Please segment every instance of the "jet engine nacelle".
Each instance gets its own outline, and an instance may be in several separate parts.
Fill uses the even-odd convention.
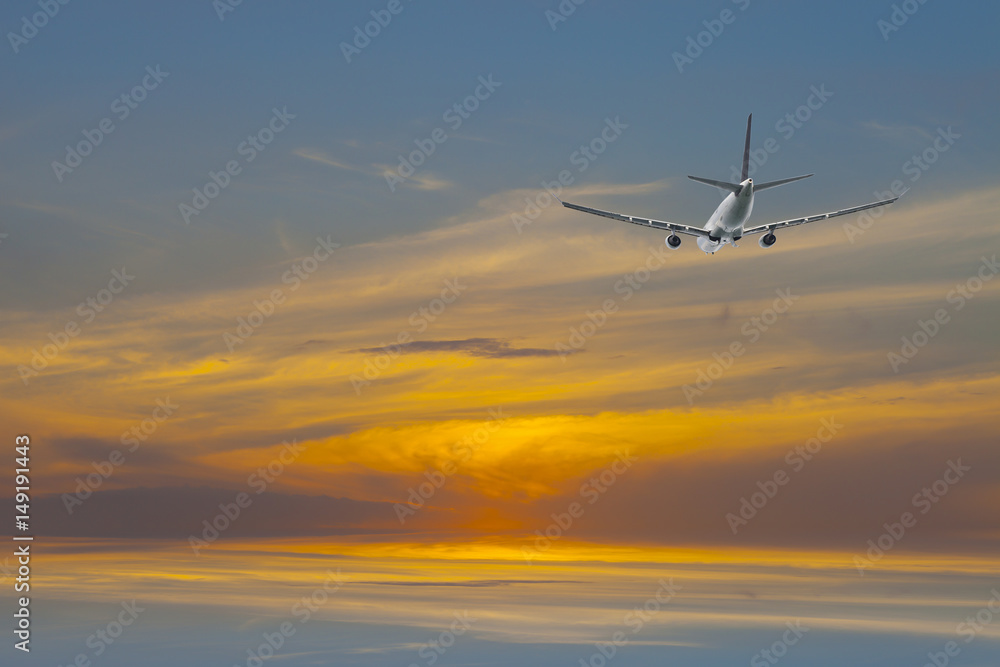
[[[764,248],[768,248],[774,245],[776,241],[776,237],[773,233],[769,233],[760,237],[758,242],[760,247]]]
[[[666,238],[666,245],[671,249],[676,249],[680,247],[681,243],[681,238],[675,234],[672,234]]]

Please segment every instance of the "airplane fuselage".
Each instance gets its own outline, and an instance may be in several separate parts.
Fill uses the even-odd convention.
[[[736,242],[742,237],[744,226],[752,211],[754,196],[752,179],[748,178],[741,183],[741,191],[729,193],[719,205],[703,228],[710,233],[709,238],[698,237],[697,243],[702,250],[707,253],[714,253],[727,243],[736,246]]]

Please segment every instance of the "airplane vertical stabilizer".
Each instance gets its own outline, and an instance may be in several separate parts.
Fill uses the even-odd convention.
[[[750,151],[751,125],[752,117],[752,112],[748,117],[746,134],[745,147],[743,156],[741,182],[746,180],[748,178]]]

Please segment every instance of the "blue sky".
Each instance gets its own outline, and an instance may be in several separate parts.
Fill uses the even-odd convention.
[[[232,232],[237,238],[202,238],[206,254],[236,244],[263,260],[277,257],[247,230],[261,231],[255,217],[287,218],[292,231],[307,238],[324,229],[349,243],[431,228],[494,192],[529,187],[556,176],[575,149],[592,138],[607,117],[619,117],[630,126],[622,138],[577,181],[647,182],[693,174],[724,178],[739,159],[745,114],[756,114],[755,144],[774,134],[774,124],[807,100],[811,86],[826,86],[834,96],[788,140],[761,173],[772,178],[816,171],[815,180],[758,199],[757,217],[795,215],[864,200],[899,176],[901,167],[939,127],[951,126],[964,137],[962,149],[918,185],[922,193],[987,184],[998,141],[991,114],[996,105],[997,48],[990,34],[997,9],[988,3],[926,4],[885,42],[875,23],[891,14],[891,5],[852,3],[825,6],[716,3],[584,3],[553,31],[544,13],[557,3],[403,3],[403,11],[348,65],[339,48],[380,4],[245,3],[220,21],[209,4],[102,3],[101,7],[66,6],[16,55],[8,51],[1,77],[9,94],[4,113],[5,193],[8,227],[40,249],[42,232],[71,235],[75,251],[110,264],[130,252],[130,240],[81,219],[128,220],[132,231],[167,240]],[[297,118],[280,140],[238,182],[246,197],[226,196],[198,220],[197,231],[183,229],[176,205],[230,159],[241,140],[264,125],[274,107],[287,107]],[[452,185],[443,190],[402,189],[392,196],[378,174],[438,126],[443,112],[472,92],[479,76],[492,74],[503,84],[419,172]],[[110,101],[137,84],[148,65],[159,65],[171,75],[76,172],[57,185],[50,164],[109,112]],[[675,180],[676,187],[627,202],[661,218],[700,223],[717,200],[712,190]],[[736,18],[681,75],[671,56],[727,8]],[[80,219],[74,224],[11,208],[17,202],[69,205]],[[225,282],[234,267],[223,262],[184,273],[206,283]],[[294,157],[295,149],[313,149],[357,170],[329,168]],[[15,27],[32,3],[8,8],[4,28]],[[141,289],[169,289],[176,282],[165,273]],[[32,292],[44,299],[59,299],[54,288]],[[20,275],[39,270],[19,264]]]

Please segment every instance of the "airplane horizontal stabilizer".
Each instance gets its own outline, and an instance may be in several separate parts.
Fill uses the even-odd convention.
[[[767,189],[779,186],[807,178],[814,174],[809,174],[790,178],[772,181],[758,184],[754,184],[754,192],[758,192]]]
[[[698,177],[689,175],[688,178],[695,181],[735,193],[740,191],[742,185],[727,182]]]

